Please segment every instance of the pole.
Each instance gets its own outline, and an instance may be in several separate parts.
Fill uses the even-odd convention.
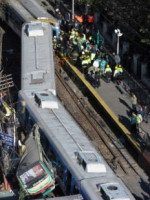
[[[117,34],[117,55],[119,55],[119,36]]]
[[[74,0],[72,0],[72,19],[74,19]]]

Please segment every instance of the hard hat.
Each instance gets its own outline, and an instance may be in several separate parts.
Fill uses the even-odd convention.
[[[110,67],[110,65],[108,63],[106,67]]]
[[[123,66],[119,65],[120,68]]]
[[[117,65],[115,68],[116,69],[118,69]]]
[[[82,55],[86,54],[84,53],[86,52],[82,51]]]

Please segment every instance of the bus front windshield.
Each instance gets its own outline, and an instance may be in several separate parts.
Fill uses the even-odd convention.
[[[23,183],[26,185],[31,182],[35,179],[38,180],[38,178],[42,176],[43,177],[46,173],[42,166],[40,165],[42,164],[38,164],[36,165],[28,170],[29,171],[24,172],[20,177]]]

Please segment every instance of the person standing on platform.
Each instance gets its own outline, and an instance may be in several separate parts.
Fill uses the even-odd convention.
[[[112,54],[115,62],[118,67],[120,63],[120,56],[114,52],[112,53],[114,54]]]
[[[131,127],[131,132],[132,134],[136,134],[137,132],[137,125],[136,127],[137,123],[137,117],[135,112],[132,112],[132,113],[130,121]]]
[[[147,106],[145,105],[143,108],[143,121],[147,123],[148,123],[148,115],[150,114]]]
[[[137,112],[137,99],[136,95],[132,92],[130,93],[131,97],[132,109],[134,112]]]
[[[119,73],[118,78],[120,81],[123,80],[123,70],[122,65],[119,64],[118,69]]]
[[[141,124],[143,120],[143,118],[141,114],[139,112],[136,117],[137,118],[136,125],[136,129],[138,134],[142,133],[141,132]]]
[[[115,69],[113,73],[113,82],[116,83],[118,79],[119,73],[118,67],[116,66],[115,65]]]
[[[106,80],[108,84],[111,80],[112,72],[112,70],[109,64],[107,64],[104,72],[104,75],[106,79]]]

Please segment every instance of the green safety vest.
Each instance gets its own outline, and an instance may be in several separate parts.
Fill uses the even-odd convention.
[[[102,60],[100,63],[100,68],[104,69],[107,63],[106,60]]]
[[[141,114],[137,114],[137,123],[140,124],[141,123],[143,119]]]

